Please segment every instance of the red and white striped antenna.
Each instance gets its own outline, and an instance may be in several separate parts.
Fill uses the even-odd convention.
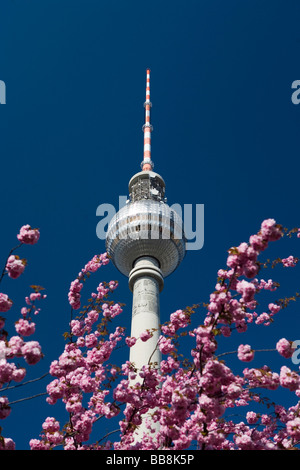
[[[146,100],[144,104],[145,110],[145,124],[143,125],[144,139],[144,154],[143,161],[141,165],[143,171],[152,171],[154,166],[154,165],[151,159],[151,133],[153,128],[150,122],[150,111],[152,104],[150,100],[150,69],[147,69],[146,74]]]

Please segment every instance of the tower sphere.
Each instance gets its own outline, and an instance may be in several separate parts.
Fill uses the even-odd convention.
[[[121,273],[128,276],[139,258],[146,256],[156,259],[163,277],[167,276],[175,270],[184,258],[186,250],[186,242],[184,234],[182,218],[165,201],[165,182],[156,172],[144,170],[133,176],[129,183],[129,201],[111,220],[108,227],[106,239],[106,249],[114,264]]]

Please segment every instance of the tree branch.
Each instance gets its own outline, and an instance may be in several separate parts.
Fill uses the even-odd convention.
[[[35,379],[30,380],[16,385],[7,387],[0,390],[0,392],[7,391],[5,390],[10,390],[15,388],[20,387],[24,385],[38,381],[42,379],[48,375],[50,374],[48,372],[46,373],[40,377]]]
[[[47,392],[42,392],[44,393],[41,393],[34,395],[30,397],[23,398],[18,400],[16,400],[12,402],[8,403],[9,406],[13,404],[25,401],[41,396],[47,395]]]

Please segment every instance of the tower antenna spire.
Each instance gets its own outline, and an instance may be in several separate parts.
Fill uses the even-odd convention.
[[[152,106],[150,99],[150,69],[148,68],[146,72],[146,100],[144,104],[145,110],[145,124],[143,125],[144,139],[144,150],[143,161],[141,165],[143,171],[152,171],[154,166],[154,165],[151,159],[151,133],[153,128],[150,122],[150,110]]]

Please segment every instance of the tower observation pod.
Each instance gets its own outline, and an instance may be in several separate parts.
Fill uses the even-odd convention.
[[[148,365],[159,368],[161,357],[158,345],[160,334],[160,310],[159,295],[163,288],[165,278],[175,271],[184,258],[186,251],[186,244],[182,219],[166,202],[165,193],[165,183],[162,177],[153,171],[154,166],[151,157],[151,134],[153,129],[150,120],[150,111],[152,105],[150,101],[150,70],[147,68],[145,112],[145,122],[143,126],[144,138],[144,153],[141,165],[142,170],[133,176],[129,182],[129,201],[111,220],[108,227],[106,238],[106,249],[111,258],[113,263],[120,272],[129,278],[129,287],[133,294],[131,330],[131,336],[137,339],[135,345],[131,347],[129,359],[138,371],[134,383],[142,383],[143,379],[138,375],[143,367]],[[137,429],[137,439],[141,438],[144,432],[148,432],[144,422]],[[140,339],[141,334],[148,330],[152,333],[152,337],[145,342]]]

